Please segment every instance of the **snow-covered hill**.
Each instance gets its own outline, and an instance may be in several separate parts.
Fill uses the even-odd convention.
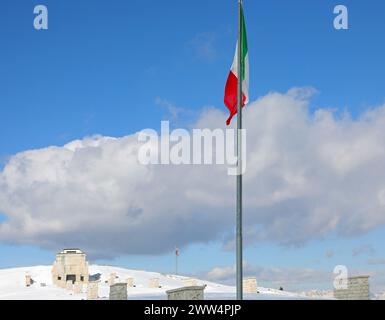
[[[71,291],[54,286],[51,280],[51,266],[37,266],[30,267],[7,269],[0,269],[0,299],[41,300],[77,300],[86,299],[86,293],[75,294]],[[166,290],[172,289],[185,286],[183,281],[186,277],[175,275],[171,275],[135,270],[131,270],[118,267],[91,265],[89,269],[91,274],[101,273],[101,281],[99,287],[99,295],[100,299],[108,299],[109,291],[109,286],[106,282],[111,273],[115,273],[119,278],[115,282],[124,282],[129,276],[134,278],[135,287],[128,289],[128,299],[147,300],[152,300],[167,299]],[[205,292],[205,299],[235,299],[235,288],[202,280],[197,280],[197,285],[207,285]],[[303,295],[260,287],[258,287],[259,294],[245,294],[245,299],[304,299],[308,298]],[[159,278],[161,288],[152,289],[147,286],[151,278]],[[33,285],[29,287],[25,287],[25,275],[28,273],[34,281]]]

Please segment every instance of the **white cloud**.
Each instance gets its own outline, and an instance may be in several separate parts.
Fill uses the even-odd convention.
[[[143,166],[137,163],[138,142],[135,134],[123,138],[91,137],[69,143],[62,147],[51,147],[23,152],[12,156],[0,174],[0,212],[7,214],[7,220],[0,224],[0,241],[37,245],[44,248],[81,247],[95,255],[116,255],[126,253],[158,253],[173,249],[176,243],[180,245],[222,239],[225,234],[230,246],[234,219],[235,189],[234,177],[227,176],[225,166]],[[385,222],[385,106],[373,109],[354,120],[348,116],[336,117],[332,111],[322,109],[309,116],[308,102],[313,90],[296,88],[285,94],[272,92],[246,107],[244,114],[244,123],[248,131],[247,146],[248,150],[247,169],[244,179],[244,214],[246,242],[266,240],[286,244],[299,245],[310,239],[326,236],[332,232],[347,235],[365,233]],[[223,128],[227,114],[212,108],[204,111],[194,127]]]
[[[334,275],[330,272],[308,268],[288,268],[266,267],[251,265],[247,263],[244,263],[243,271],[244,277],[250,277],[252,276],[257,278],[258,286],[263,286],[272,287],[277,289],[282,286],[286,290],[298,290],[319,288],[321,286],[325,289],[331,289]],[[210,281],[234,285],[235,279],[235,266],[232,267],[227,266],[223,267],[216,267],[207,272],[199,274],[199,276]]]

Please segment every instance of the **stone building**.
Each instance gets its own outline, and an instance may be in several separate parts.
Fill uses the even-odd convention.
[[[86,254],[82,251],[78,249],[65,249],[56,255],[56,259],[53,265],[52,272],[52,278],[53,284],[57,285],[64,288],[66,287],[68,282],[72,282],[72,284],[87,284],[89,280],[88,262],[86,260]]]

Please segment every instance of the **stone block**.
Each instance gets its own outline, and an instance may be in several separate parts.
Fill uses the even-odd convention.
[[[250,277],[243,280],[243,292],[246,293],[257,293],[257,279],[254,277]]]
[[[127,300],[127,283],[117,283],[115,284],[110,286],[109,299],[110,300]]]
[[[130,277],[129,276],[126,280],[127,284],[127,287],[130,288],[134,287],[134,278]]]
[[[356,277],[350,277],[347,282],[348,284],[347,289],[335,289],[334,292],[334,296],[336,299],[345,300],[369,300],[369,276],[360,276]]]
[[[31,286],[33,283],[31,276],[28,274],[26,274],[25,277],[25,283],[27,287]]]
[[[116,274],[117,273],[111,273],[109,277],[108,282],[109,286],[111,286],[115,284]]]

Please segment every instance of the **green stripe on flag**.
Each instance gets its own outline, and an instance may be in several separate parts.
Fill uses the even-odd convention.
[[[241,72],[242,82],[245,78],[245,59],[248,53],[247,40],[246,28],[243,10],[243,7],[241,7],[241,58],[242,56],[241,65]]]

